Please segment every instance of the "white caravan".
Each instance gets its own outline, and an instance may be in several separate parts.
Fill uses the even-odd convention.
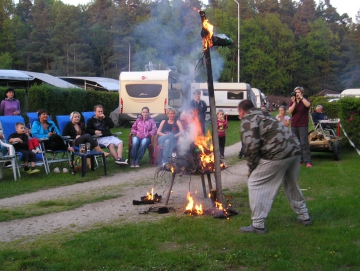
[[[148,107],[150,111],[150,116],[157,122],[167,118],[166,113],[169,106],[176,109],[180,108],[182,101],[185,97],[190,84],[189,80],[184,76],[176,72],[169,69],[170,70],[155,70],[147,71],[125,72],[121,72],[119,79],[120,83],[119,96],[119,121],[123,123],[136,120],[139,116],[143,107]]]
[[[360,89],[347,89],[343,91],[342,91],[340,95],[342,97],[340,98],[347,97],[353,97],[360,98]]]
[[[262,105],[265,105],[267,109],[269,106],[266,95],[260,91],[260,90],[256,88],[252,88],[252,92],[253,92],[256,98],[256,102],[255,106],[259,108],[261,108]]]
[[[256,106],[255,96],[251,89],[250,85],[246,83],[224,83],[214,82],[214,91],[216,107],[216,110],[222,109],[225,113],[225,114],[237,116],[238,114],[237,107],[239,103],[243,100],[251,100]],[[209,104],[209,100],[208,87],[207,83],[191,83],[191,94],[197,89],[201,91],[201,99],[205,101],[208,106],[208,112],[210,111]]]

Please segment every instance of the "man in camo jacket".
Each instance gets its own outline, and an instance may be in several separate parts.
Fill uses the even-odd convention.
[[[304,225],[311,225],[312,223],[307,210],[305,200],[298,185],[298,178],[300,166],[300,160],[301,152],[297,138],[283,124],[261,110],[254,107],[253,103],[247,99],[238,104],[238,111],[241,122],[241,131],[242,141],[245,146],[246,151],[245,155],[249,169],[249,174],[248,185],[250,206],[252,211],[252,225],[240,228],[240,232],[251,232],[261,234],[267,233],[265,226],[265,221],[271,208],[272,204],[280,185],[282,185],[286,196],[291,207],[297,213],[299,222]]]

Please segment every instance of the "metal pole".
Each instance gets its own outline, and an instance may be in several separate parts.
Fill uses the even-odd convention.
[[[238,52],[237,67],[237,71],[238,77],[237,75],[238,81],[239,84],[240,80],[240,4],[237,0],[233,0],[237,3],[238,7]]]
[[[131,50],[130,43],[128,44],[129,48],[129,71],[130,73],[131,59]]]

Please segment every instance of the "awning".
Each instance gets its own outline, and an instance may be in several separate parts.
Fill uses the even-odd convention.
[[[0,79],[3,80],[9,80],[26,81],[33,80],[34,78],[34,77],[19,71],[15,70],[6,70],[0,69]]]

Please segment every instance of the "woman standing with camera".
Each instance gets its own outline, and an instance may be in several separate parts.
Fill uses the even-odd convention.
[[[309,141],[308,140],[308,131],[309,113],[309,109],[311,104],[309,100],[303,97],[304,89],[301,87],[296,87],[293,92],[291,96],[291,100],[289,108],[289,113],[292,114],[291,125],[291,129],[294,134],[300,142],[301,152],[302,152],[301,159],[301,164],[305,163],[306,167],[312,167]]]

